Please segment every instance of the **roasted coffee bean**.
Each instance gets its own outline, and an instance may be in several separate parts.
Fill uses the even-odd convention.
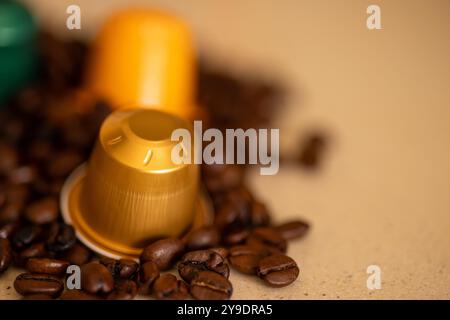
[[[42,274],[38,274],[22,273],[15,279],[14,283],[14,287],[16,291],[20,294],[24,296],[36,294],[45,294],[50,296],[54,298],[60,295],[64,287],[62,281],[52,276]]]
[[[45,244],[41,242],[39,243],[33,244],[27,248],[26,248],[19,252],[15,254],[15,264],[20,267],[24,267],[25,266],[28,259],[33,258],[42,258],[48,256],[48,254],[45,248]]]
[[[271,221],[269,212],[266,206],[260,202],[254,201],[251,205],[251,216],[252,226],[257,227],[262,227],[267,226],[269,225]]]
[[[223,247],[217,247],[209,249],[210,250],[211,250],[217,253],[225,259],[228,257],[229,252],[227,248]]]
[[[137,295],[137,291],[138,291],[136,282],[135,282],[131,280],[121,280],[123,281],[116,282],[114,290],[110,293],[108,294],[107,299],[110,300],[132,300]]]
[[[69,249],[76,243],[76,239],[75,232],[72,226],[61,223],[52,223],[46,245],[47,250],[54,252],[59,252],[64,251]]]
[[[218,229],[214,227],[210,226],[206,226],[193,231],[189,234],[186,239],[186,246],[189,251],[195,250],[206,249],[217,246],[220,241],[220,235]]]
[[[154,281],[160,276],[160,272],[156,264],[152,261],[149,261],[144,263],[140,266],[139,273],[139,293],[142,294],[151,294]]]
[[[297,221],[293,221],[282,224],[275,227],[275,229],[284,239],[289,240],[290,240],[303,237],[308,231],[309,229],[309,225],[307,222],[299,220],[295,220]]]
[[[1,142],[0,143],[0,172],[6,173],[12,170],[17,166],[19,157],[15,148],[5,143]]]
[[[75,243],[71,248],[61,253],[57,256],[61,259],[69,262],[76,265],[80,266],[90,261],[90,260],[92,256],[92,252],[86,247],[80,243]]]
[[[34,242],[35,242],[41,238],[42,234],[42,230],[39,226],[31,225],[26,225],[21,228],[13,235],[12,242],[14,248],[18,250],[24,249],[25,248],[29,246]]]
[[[275,229],[267,227],[261,227],[263,228],[258,228],[254,230],[248,238],[246,243],[250,245],[262,245],[273,248],[282,252],[286,252],[287,248],[287,242]]]
[[[17,221],[20,217],[23,207],[24,206],[14,203],[13,203],[5,205],[3,208],[0,209],[0,223],[7,224],[5,223]]]
[[[233,268],[243,273],[248,274],[256,274],[256,270],[258,266],[260,260],[264,257],[270,254],[269,250],[262,246],[258,247],[247,245],[240,245],[230,248],[228,259]]]
[[[45,258],[30,258],[26,263],[26,269],[31,273],[36,273],[54,275],[61,275],[65,273],[69,263],[65,261],[55,259]]]
[[[27,186],[23,185],[9,185],[7,186],[6,195],[7,203],[19,205],[23,207],[29,198],[30,196],[30,190]]]
[[[112,259],[108,258],[104,258],[99,261],[110,271],[114,278],[123,279],[129,279],[133,277],[137,272],[139,267],[138,263],[137,263],[132,260],[125,259],[117,260]]]
[[[228,246],[232,246],[240,244],[246,241],[247,238],[250,234],[250,230],[242,227],[241,227],[227,233],[223,238],[223,243]]]
[[[185,254],[178,265],[178,271],[181,277],[189,284],[192,280],[199,272],[209,270],[218,273],[227,278],[228,278],[229,274],[229,268],[224,259],[221,255],[212,250],[200,250],[196,251],[193,251]]]
[[[97,262],[91,262],[82,266],[81,267],[81,285],[82,289],[90,293],[107,293],[111,292],[114,288],[114,280],[111,274],[107,268],[101,264]]]
[[[0,238],[0,274],[4,272],[10,266],[12,259],[12,252],[10,244],[8,239],[6,239]]]
[[[212,165],[204,165],[204,179],[205,185],[208,190],[213,193],[218,192],[223,192],[235,188],[241,184],[243,180],[244,176],[244,172],[242,168],[238,165],[227,165],[216,164]]]
[[[35,166],[25,165],[27,166],[23,166],[16,168],[10,172],[9,173],[9,180],[14,184],[28,184],[33,182],[38,176],[38,171]]]
[[[0,221],[0,238],[8,239],[12,237],[12,235],[20,228],[20,224],[19,222],[1,223]]]
[[[171,268],[179,257],[181,256],[184,250],[184,244],[181,240],[174,238],[166,238],[152,243],[144,249],[140,257],[141,263],[149,261],[155,262],[158,267],[161,271],[167,270]]]
[[[31,294],[33,295],[28,295],[23,297],[22,300],[50,300],[54,299],[49,295],[45,294]]]
[[[233,290],[232,285],[228,279],[217,273],[210,271],[205,271],[198,273],[191,283],[190,290],[191,295],[195,298],[201,300],[224,300],[230,298]]]
[[[177,279],[175,275],[169,274],[165,274],[157,278],[153,286],[153,293],[155,298],[160,300],[173,299],[187,299],[188,293],[187,286],[181,281]]]
[[[25,211],[25,216],[28,220],[34,224],[38,225],[47,224],[52,222],[56,220],[58,216],[58,202],[56,198],[48,197],[34,202],[27,207]]]
[[[258,266],[257,271],[257,275],[264,280],[266,284],[275,287],[281,287],[286,286],[290,284],[297,279],[299,273],[299,269],[295,261],[291,258],[285,255],[281,254],[275,254],[266,257],[260,260]]]
[[[304,139],[303,145],[301,147],[300,153],[298,157],[298,161],[300,165],[307,169],[317,169],[320,165],[327,142],[326,136],[322,133],[312,133]]]
[[[68,176],[73,169],[83,161],[83,157],[75,150],[69,150],[56,153],[52,161],[48,162],[47,171],[48,175],[53,178],[59,178]]]
[[[82,290],[77,289],[74,289],[70,290],[65,290],[58,299],[63,300],[98,300],[101,298],[100,297],[94,294],[89,293]]]
[[[235,203],[229,202],[221,207],[218,211],[214,219],[214,223],[222,232],[226,232],[240,227],[244,227],[248,226],[251,222],[250,217],[250,213],[247,207]]]

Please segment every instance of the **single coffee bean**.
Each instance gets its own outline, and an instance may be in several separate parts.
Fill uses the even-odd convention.
[[[9,240],[7,239],[0,238],[0,274],[7,270],[11,263],[12,259],[12,252]]]
[[[5,143],[1,142],[0,145],[0,172],[6,173],[13,169],[17,166],[18,162],[19,156],[15,148]]]
[[[218,228],[224,232],[237,228],[241,227],[245,227],[249,225],[251,221],[250,220],[250,214],[249,210],[241,206],[234,203],[229,202],[219,208],[217,213],[215,217],[214,223]]]
[[[75,289],[71,290],[65,290],[58,299],[62,300],[98,300],[101,298],[98,296],[84,291],[82,290]]]
[[[304,141],[301,147],[300,153],[298,157],[298,163],[306,169],[317,169],[320,165],[327,142],[326,136],[322,133],[318,132],[319,133],[313,133],[308,136]]]
[[[260,260],[258,266],[257,271],[257,275],[264,280],[266,284],[275,287],[281,287],[286,286],[290,284],[295,281],[299,274],[299,269],[297,265],[293,259],[285,255],[281,254],[275,254],[266,257]]]
[[[224,277],[217,273],[210,271],[202,271],[192,280],[190,288],[190,292],[192,296],[196,299],[203,300],[224,300],[230,298],[233,290],[232,285],[228,279]]]
[[[252,226],[257,227],[264,227],[269,225],[271,221],[270,215],[268,210],[266,206],[260,202],[254,201],[251,205],[251,214]]]
[[[45,294],[50,296],[54,298],[60,295],[64,287],[62,281],[52,276],[42,274],[38,274],[22,273],[15,279],[14,283],[14,287],[16,291],[20,294],[24,296],[36,294]]]
[[[224,259],[221,255],[212,250],[200,250],[196,251],[193,251],[185,254],[178,265],[178,271],[182,279],[186,281],[187,283],[191,283],[192,280],[199,272],[209,270],[218,273],[227,278],[228,278],[229,274],[229,268]]]
[[[137,291],[138,291],[136,282],[135,282],[131,280],[121,280],[115,284],[115,288],[112,292],[108,294],[107,299],[110,300],[132,300],[137,295]]]
[[[45,258],[30,258],[26,263],[26,269],[31,273],[37,273],[53,275],[61,275],[65,273],[69,263],[65,261],[53,259]]]
[[[186,246],[188,251],[206,249],[217,246],[220,241],[220,235],[218,229],[214,227],[210,226],[206,226],[195,230],[188,235],[186,241]]]
[[[309,224],[305,221],[297,220],[298,221],[293,221],[285,223],[275,227],[275,229],[284,239],[289,240],[302,237],[308,232],[309,228]]]
[[[33,258],[42,258],[48,256],[48,254],[45,248],[45,244],[42,242],[31,245],[30,247],[26,248],[19,252],[15,254],[15,264],[20,267],[24,267],[25,266],[28,259]]]
[[[114,280],[111,274],[107,268],[101,264],[96,262],[91,262],[82,266],[81,267],[81,285],[82,289],[90,293],[107,293],[111,292],[114,288]]]
[[[108,258],[104,258],[99,261],[110,271],[114,278],[121,279],[129,279],[133,277],[138,270],[139,266],[135,261],[126,259],[116,260]]]
[[[87,248],[83,245],[79,243],[75,243],[71,248],[65,251],[60,253],[58,257],[63,260],[67,261],[73,264],[80,266],[90,261],[90,260],[92,256],[92,252]]]
[[[275,229],[267,227],[262,227],[254,230],[248,238],[246,243],[250,245],[262,245],[273,248],[282,252],[286,252],[287,248],[287,242]]]
[[[140,257],[141,263],[149,261],[155,262],[159,270],[163,271],[171,268],[184,251],[184,244],[181,240],[174,238],[166,238],[152,243],[144,249]]]
[[[140,266],[139,273],[139,293],[142,294],[151,294],[154,281],[160,276],[160,272],[156,264],[152,261],[149,261],[144,263]]]
[[[36,167],[27,165],[20,167],[16,168],[10,172],[9,173],[9,180],[14,184],[28,184],[33,182],[38,176],[38,171]]]
[[[246,240],[250,234],[250,230],[246,228],[241,227],[228,232],[223,238],[223,243],[228,246],[234,246],[242,243],[246,241]]]
[[[49,235],[46,244],[46,249],[54,253],[64,251],[69,249],[76,243],[76,239],[75,232],[72,226],[61,223],[53,223],[50,228]]]
[[[187,288],[182,281],[178,280],[175,275],[169,274],[165,274],[157,278],[153,286],[153,293],[155,298],[160,300],[173,299],[183,299],[187,298]]]
[[[238,245],[230,249],[228,259],[233,268],[243,273],[252,275],[255,274],[259,263],[262,258],[270,254],[269,250],[262,246]]]
[[[20,205],[22,207],[24,206],[30,196],[30,188],[24,185],[10,185],[7,187],[6,194],[7,203]]]
[[[34,224],[38,225],[47,224],[52,222],[56,220],[58,216],[58,202],[56,198],[48,197],[41,200],[34,202],[27,207],[25,211],[25,216],[28,220]]]
[[[203,166],[205,175],[204,180],[207,190],[213,193],[218,192],[223,192],[235,188],[241,184],[243,180],[244,174],[243,169],[238,165],[223,165],[218,164],[214,165],[207,165]],[[222,166],[222,168],[218,168],[218,166]],[[212,166],[217,167],[212,169]],[[214,170],[214,174],[210,174],[213,172]]]
[[[19,229],[13,236],[12,240],[12,244],[15,249],[20,250],[25,248],[31,245],[32,243],[37,241],[42,235],[42,230],[39,226],[31,225],[26,225]]]

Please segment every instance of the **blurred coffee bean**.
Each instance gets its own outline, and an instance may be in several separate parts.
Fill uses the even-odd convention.
[[[20,267],[24,267],[29,258],[40,258],[47,257],[48,253],[45,248],[45,244],[42,242],[39,243],[33,244],[27,248],[23,249],[22,251],[16,252],[15,257],[15,264]]]
[[[30,195],[30,191],[29,188],[24,185],[8,185],[6,191],[6,195],[7,203],[20,205],[24,206],[27,201]]]
[[[33,243],[39,240],[42,235],[43,231],[41,227],[33,225],[26,225],[22,227],[13,235],[12,240],[12,244],[15,249],[20,250],[21,250],[29,246]]]
[[[206,226],[193,231],[187,236],[186,240],[186,249],[189,251],[196,250],[205,249],[217,246],[220,241],[220,235],[218,229],[212,226]]]
[[[212,250],[199,250],[186,253],[182,258],[178,265],[178,271],[182,279],[186,281],[187,283],[191,283],[192,280],[199,272],[209,270],[218,273],[227,278],[228,278],[229,274],[229,268],[224,259],[221,255]]]
[[[18,220],[20,218],[23,207],[23,206],[16,203],[6,204],[3,208],[0,209],[0,224],[3,223],[13,222]]]
[[[49,197],[36,201],[32,203],[26,208],[25,213],[25,217],[31,222],[37,225],[47,224],[52,222],[56,220],[58,216],[58,200],[52,197]]]
[[[309,229],[309,225],[307,222],[299,220],[295,220],[297,221],[293,221],[282,224],[275,227],[275,229],[284,239],[289,240],[290,240],[303,237],[308,231]]]
[[[83,162],[83,158],[81,154],[74,150],[69,150],[60,152],[54,155],[53,159],[47,165],[47,173],[50,177],[54,178],[65,177],[69,175],[77,166]]]
[[[281,254],[274,254],[266,257],[260,260],[258,266],[257,271],[257,275],[264,280],[266,284],[270,286],[277,287],[282,287],[290,284],[295,281],[299,274],[299,269],[297,265],[293,259],[285,255]]]
[[[137,285],[134,281],[130,280],[122,280],[120,281],[115,283],[115,287],[113,291],[112,292],[108,294],[107,299],[110,300],[132,300],[137,294],[138,288],[137,290]]]
[[[6,239],[0,238],[0,274],[7,270],[10,265],[12,261],[12,252],[10,244],[8,239]]]
[[[81,267],[81,285],[82,289],[90,293],[107,293],[111,292],[114,288],[114,280],[111,274],[107,268],[101,264],[97,262],[91,262],[82,266]]]
[[[258,247],[246,245],[240,245],[230,248],[228,259],[232,267],[241,272],[247,274],[256,274],[256,270],[258,266],[260,260],[264,257],[270,254],[266,248],[262,247]]]
[[[55,253],[67,250],[71,248],[76,242],[76,238],[74,229],[72,226],[62,223],[53,223],[50,228],[48,238],[46,244],[46,248],[50,251]]]
[[[56,275],[61,275],[65,273],[69,263],[65,261],[55,259],[43,258],[31,258],[27,260],[25,268],[31,273],[43,274]]]
[[[250,233],[250,230],[246,228],[241,227],[230,231],[225,235],[224,236],[222,240],[224,244],[228,246],[232,246],[240,244],[246,241],[246,240]]]
[[[149,261],[142,264],[141,265],[139,271],[139,293],[142,294],[151,294],[154,281],[160,276],[160,273],[158,268],[156,264],[152,261]]]
[[[165,274],[157,278],[153,286],[153,294],[156,299],[164,300],[169,299],[185,299],[188,297],[188,293],[187,286],[181,281],[177,279],[175,275],[169,274]]]
[[[223,192],[237,187],[242,183],[244,176],[244,172],[242,167],[238,165],[212,164],[214,165],[204,165],[204,180],[207,190],[213,193],[219,192]],[[216,167],[221,167],[220,169]]]
[[[14,233],[18,230],[20,229],[20,222],[0,222],[0,238],[4,238],[7,239],[11,238]]]
[[[70,264],[74,264],[80,266],[90,261],[90,260],[92,256],[92,252],[86,247],[80,243],[75,243],[71,248],[61,253],[57,256],[61,259],[70,262]]]
[[[300,165],[307,169],[317,169],[320,165],[327,143],[326,136],[322,133],[318,132],[316,133],[312,133],[304,139],[303,146],[302,144],[300,153],[298,157],[298,161]]]
[[[203,300],[225,300],[230,298],[233,290],[232,285],[228,279],[217,273],[210,271],[202,271],[197,274],[191,283],[190,290],[191,295],[196,299]]]
[[[163,271],[171,268],[179,257],[181,256],[184,250],[184,244],[181,240],[174,238],[168,238],[160,240],[154,242],[145,248],[144,249],[140,257],[141,264],[142,263],[149,261],[155,262],[159,270]]]
[[[218,210],[214,219],[214,223],[222,232],[226,232],[237,228],[249,226],[251,221],[250,213],[247,208],[240,205],[236,203],[229,202]]]
[[[25,166],[18,167],[9,172],[9,179],[11,183],[16,184],[27,184],[31,183],[36,179],[38,175],[38,171],[37,170],[34,166],[27,165]]]
[[[103,264],[110,272],[114,278],[123,279],[128,279],[133,278],[137,271],[139,267],[138,263],[137,263],[132,260],[123,259],[119,260],[115,260],[110,258],[102,258],[99,263]]]
[[[267,226],[269,225],[271,221],[269,212],[267,208],[264,204],[260,202],[254,201],[251,206],[251,216],[252,226],[257,227],[262,227]]]
[[[18,165],[18,161],[19,157],[15,149],[11,146],[5,143],[0,142],[0,173],[7,173],[14,169]]]
[[[54,298],[60,295],[64,287],[62,281],[52,276],[42,274],[38,274],[22,273],[15,279],[14,283],[14,287],[16,291],[20,294],[24,296],[36,294],[45,294],[50,296]]]
[[[282,252],[286,252],[287,248],[287,243],[285,239],[275,229],[267,227],[262,227],[256,229],[252,231],[251,235],[247,239],[246,243],[250,245],[262,245],[273,248]]]

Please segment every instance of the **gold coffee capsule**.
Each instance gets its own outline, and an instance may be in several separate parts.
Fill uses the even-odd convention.
[[[171,158],[172,148],[180,142],[170,140],[174,129],[183,128],[192,132],[192,128],[186,121],[171,114],[152,109],[115,110],[102,124],[96,145],[86,166],[75,171],[65,184],[61,201],[63,216],[67,222],[73,224],[79,238],[96,252],[110,257],[135,257],[140,254],[142,248],[152,239],[171,236],[178,236],[193,225],[205,223],[207,208],[206,203],[199,196],[199,166],[194,164],[175,164]],[[188,146],[184,144],[183,149],[187,150]]]
[[[154,108],[175,114],[186,119],[193,119],[195,111],[196,62],[192,36],[188,27],[183,21],[176,17],[164,12],[146,9],[134,9],[121,11],[110,17],[104,24],[94,42],[92,52],[88,62],[87,77],[87,87],[95,94],[107,100],[115,109],[132,104]]]

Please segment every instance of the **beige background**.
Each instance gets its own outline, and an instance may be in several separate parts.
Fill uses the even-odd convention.
[[[192,1],[140,1],[171,9],[187,19],[195,31],[199,45],[213,60],[237,70],[264,71],[267,76],[274,74],[288,83],[293,93],[286,112],[279,116],[282,150],[291,152],[298,135],[318,126],[331,130],[333,141],[324,169],[316,174],[308,174],[295,167],[282,167],[277,176],[263,177],[254,172],[251,182],[258,194],[269,203],[278,221],[300,216],[309,219],[314,227],[306,239],[292,244],[288,250],[301,267],[300,281],[282,289],[269,289],[253,278],[233,273],[234,298],[304,299],[383,298],[450,298],[450,1],[375,1],[382,9],[382,31],[368,31],[365,26],[366,8],[372,1],[359,0],[331,1],[295,1],[239,0],[223,1],[196,0]],[[69,36],[90,36],[111,9],[138,1],[70,1],[28,1],[44,23],[64,34],[67,3],[78,3],[82,9],[82,31],[69,32]],[[366,267],[373,263],[382,268],[382,290],[369,291],[366,287]],[[14,289],[5,289],[13,283],[14,274],[13,270],[0,279],[0,298],[15,298]]]

